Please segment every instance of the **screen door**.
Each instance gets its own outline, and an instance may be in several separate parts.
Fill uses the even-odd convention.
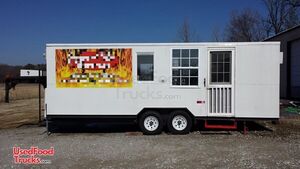
[[[209,64],[208,69],[208,84],[207,88],[208,94],[208,116],[234,116],[234,112],[233,108],[234,102],[234,87],[233,83],[234,79],[233,73],[234,67],[233,61],[234,51],[232,50],[210,50],[208,53],[208,60]]]

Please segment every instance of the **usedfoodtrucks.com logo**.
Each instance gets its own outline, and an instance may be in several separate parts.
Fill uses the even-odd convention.
[[[53,156],[55,152],[53,147],[51,147],[48,149],[41,149],[37,147],[33,146],[28,149],[23,149],[19,147],[13,147],[13,155],[14,163],[17,164],[50,164],[51,162],[51,160],[42,159],[41,156],[45,157],[46,156]]]

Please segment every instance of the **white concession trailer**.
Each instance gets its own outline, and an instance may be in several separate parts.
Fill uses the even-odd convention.
[[[159,134],[166,125],[170,132],[176,134],[184,134],[188,133],[197,120],[208,120],[225,119],[237,121],[264,119],[265,120],[275,120],[279,118],[279,68],[282,61],[282,55],[279,42],[240,42],[238,43],[114,43],[68,44],[47,44],[46,51],[47,75],[47,87],[45,91],[45,115],[48,129],[58,121],[79,121],[89,119],[113,119],[117,120],[130,119],[137,121],[142,131],[146,134]]]

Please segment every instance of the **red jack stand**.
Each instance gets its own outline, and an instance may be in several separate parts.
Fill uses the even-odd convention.
[[[218,124],[208,124],[207,120],[205,120],[205,122],[204,127],[208,129],[237,129],[237,122],[234,120],[232,125],[228,125],[220,124],[222,125]]]

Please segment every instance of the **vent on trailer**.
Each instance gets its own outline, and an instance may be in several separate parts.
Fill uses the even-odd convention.
[[[208,89],[209,90],[208,94],[209,100],[209,114],[212,115],[230,115],[233,113],[232,110],[232,91],[231,87],[213,87]]]

